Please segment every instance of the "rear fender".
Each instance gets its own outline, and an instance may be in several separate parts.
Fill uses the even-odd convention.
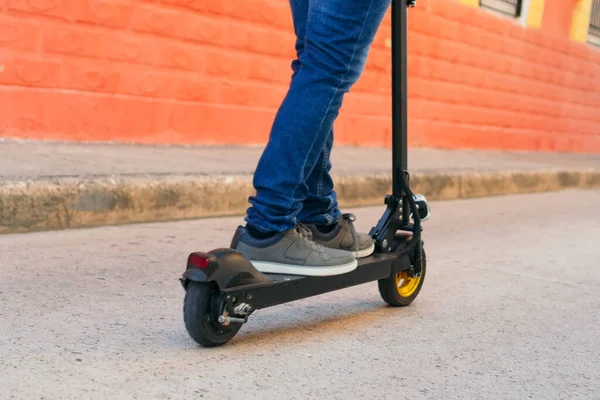
[[[188,265],[181,279],[182,286],[187,289],[189,282],[215,282],[221,290],[238,286],[257,284],[267,284],[271,282],[269,278],[254,268],[252,264],[248,259],[238,252],[232,249],[226,248],[221,248],[205,253],[192,253],[188,258]],[[208,260],[207,266],[203,268],[199,267],[192,262],[193,257],[199,257]]]

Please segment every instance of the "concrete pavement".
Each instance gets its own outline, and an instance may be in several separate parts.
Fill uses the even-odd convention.
[[[196,346],[186,333],[182,319],[183,291],[177,281],[189,252],[227,245],[234,227],[241,221],[238,217],[0,236],[0,399],[171,399],[194,398],[219,399],[544,399],[595,399],[600,392],[600,272],[599,219],[600,190],[559,192],[433,203],[433,217],[424,227],[429,274],[419,298],[407,309],[386,308],[373,283],[257,312],[228,346],[208,350]],[[355,209],[358,229],[367,230],[383,212],[381,207]]]
[[[126,176],[237,175],[251,175],[262,152],[262,147],[149,146],[117,144],[70,143],[8,140],[0,143],[0,181],[16,181],[61,178],[80,178]],[[592,168],[600,169],[600,154],[486,151],[476,150],[447,150],[423,148],[410,148],[409,153],[410,169],[416,173],[437,172],[470,172],[521,171]],[[391,149],[339,147],[332,152],[333,173],[340,176],[390,174]]]
[[[60,143],[6,140],[0,143],[0,233],[24,232],[140,222],[148,222],[242,214],[248,206],[247,199],[253,192],[251,177],[262,149],[257,147],[216,148],[168,146],[164,147],[111,144]],[[600,154],[569,154],[420,149],[409,149],[409,159],[413,190],[426,195],[431,199],[452,199],[559,190],[567,188],[600,188]],[[332,154],[336,187],[340,201],[346,207],[382,204],[383,196],[391,191],[391,151],[387,149],[336,148]]]

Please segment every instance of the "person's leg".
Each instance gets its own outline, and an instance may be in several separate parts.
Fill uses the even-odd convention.
[[[330,156],[334,138],[332,129],[320,153],[313,169],[305,181],[308,193],[302,204],[302,209],[297,218],[301,222],[306,223],[325,224],[329,224],[337,222],[341,214],[333,188],[334,184],[329,173],[332,167],[330,160]],[[293,74],[292,80],[300,69],[301,65],[300,59],[304,50],[306,31],[306,24],[308,17],[308,10],[309,0],[290,0],[293,15],[295,32],[297,39],[295,45],[297,57],[292,63]]]
[[[299,59],[299,67],[274,122],[269,141],[255,171],[254,183],[257,193],[249,199],[251,204],[246,218],[248,225],[262,232],[285,232],[295,227],[303,203],[310,193],[306,181],[316,164],[331,135],[333,125],[342,103],[343,96],[358,79],[364,67],[369,48],[377,30],[390,4],[390,0],[310,0],[308,4],[308,16],[302,52]]]
[[[302,0],[291,0],[296,30],[301,38],[297,42],[298,60],[293,63],[294,75],[288,92],[275,119],[268,144],[257,167],[254,182],[257,194],[250,198],[251,205],[246,218],[247,228],[239,227],[230,245],[249,259],[258,270],[265,272],[310,275],[332,275],[351,271],[357,264],[351,252],[319,245],[305,227],[297,221],[303,204],[310,192],[306,181],[319,161],[324,150],[331,147],[333,123],[338,114],[344,94],[359,77],[364,67],[369,47],[389,5],[390,0],[356,0],[352,2],[341,0],[309,0],[304,36],[301,32],[303,27],[297,23],[302,17]],[[326,169],[332,168],[327,161]]]
[[[314,169],[306,181],[309,192],[303,203],[303,207],[298,217],[299,221],[303,223],[305,227],[311,231],[313,240],[322,245],[329,248],[355,251],[356,256],[360,258],[371,255],[375,248],[371,235],[364,233],[356,232],[353,225],[354,216],[350,214],[342,214],[339,208],[333,181],[329,173],[332,167],[330,158],[333,142],[333,131],[322,150]]]
[[[374,245],[371,237],[367,234],[355,232],[353,225],[353,217],[347,214],[342,215],[338,205],[336,193],[334,189],[334,183],[330,175],[332,165],[330,159],[334,137],[332,129],[320,153],[313,169],[305,181],[308,193],[302,204],[302,208],[297,218],[301,222],[311,231],[313,240],[329,248],[348,250],[356,250],[357,257],[365,257],[373,253]],[[304,49],[305,23],[295,23],[296,33],[298,38],[296,46],[297,58],[292,65],[295,75],[301,66],[300,59]],[[307,9],[305,0],[295,0],[304,2],[305,7],[301,8],[299,3],[295,13],[295,17],[304,16]],[[302,22],[306,22],[306,19],[302,18]]]
[[[309,0],[290,0],[290,5],[292,13],[294,29],[296,37],[295,49],[296,51],[296,59],[292,61],[291,67],[293,72],[292,77],[292,81],[300,69],[301,64],[300,59],[305,47],[306,26],[308,18]]]
[[[341,215],[338,205],[336,193],[334,189],[334,183],[330,174],[332,166],[330,159],[334,137],[332,129],[319,155],[315,166],[306,180],[308,193],[302,204],[302,209],[298,216],[298,220],[305,224],[313,224],[328,225],[337,223]]]

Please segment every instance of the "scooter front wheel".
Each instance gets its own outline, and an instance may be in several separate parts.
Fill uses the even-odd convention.
[[[191,337],[198,343],[204,347],[215,347],[223,345],[232,339],[240,329],[242,324],[238,323],[232,323],[227,326],[222,325],[218,320],[225,308],[222,296],[217,286],[214,282],[190,282],[186,290],[186,294],[184,300],[184,320],[186,328]]]
[[[417,297],[423,285],[426,273],[426,256],[424,250],[423,252],[422,269],[421,276],[417,278],[410,276],[409,271],[404,271],[394,274],[387,278],[378,281],[379,292],[384,301],[391,306],[396,307],[402,307],[410,305]]]

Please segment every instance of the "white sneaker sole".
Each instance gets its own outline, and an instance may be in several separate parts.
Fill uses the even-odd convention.
[[[263,273],[268,273],[288,275],[315,276],[327,276],[338,275],[350,272],[357,268],[358,262],[355,260],[349,263],[335,266],[314,266],[282,264],[273,262],[251,261],[254,267],[259,271]]]
[[[369,256],[374,252],[375,246],[373,243],[369,248],[363,249],[355,253],[357,258],[363,258]]]

